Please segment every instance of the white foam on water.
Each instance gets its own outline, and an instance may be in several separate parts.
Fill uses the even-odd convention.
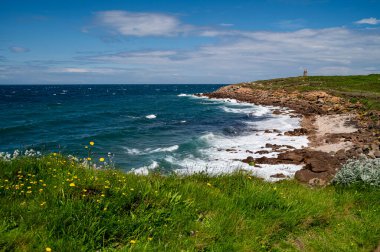
[[[206,172],[212,175],[224,173],[230,173],[241,169],[251,171],[255,175],[269,181],[275,181],[280,180],[270,176],[281,173],[288,177],[293,177],[295,172],[303,167],[299,165],[260,165],[262,168],[250,166],[240,161],[250,155],[254,158],[266,157],[273,158],[277,157],[278,152],[270,152],[267,154],[256,154],[255,152],[262,150],[266,150],[270,151],[272,150],[264,147],[267,143],[292,146],[297,149],[308,145],[308,141],[306,136],[279,136],[275,133],[270,133],[258,132],[252,135],[229,137],[222,135],[217,135],[210,133],[204,135],[200,138],[207,142],[210,147],[200,150],[203,156],[202,158],[196,158],[190,157],[178,160],[173,157],[167,157],[166,160],[167,161],[183,167],[175,171],[181,174],[190,174],[200,172]],[[285,146],[283,149],[287,149]]]
[[[179,147],[178,145],[174,145],[169,147],[163,148],[158,148],[151,150],[147,149],[148,151],[148,153],[166,152],[171,152],[176,151]]]
[[[182,94],[179,94],[176,96],[181,97],[185,97],[190,95],[186,94],[180,93]]]
[[[152,170],[158,167],[159,167],[159,165],[156,161],[152,161],[152,163],[148,166],[141,167],[139,168],[135,168],[131,169],[131,171],[129,172],[139,175],[148,175],[150,170]]]
[[[232,113],[245,114],[255,116],[262,116],[271,112],[270,108],[261,106],[256,106],[252,105],[252,106],[245,108],[233,108],[225,106],[221,106],[221,107],[225,112]]]
[[[251,166],[240,161],[250,156],[254,158],[266,157],[275,158],[279,153],[265,147],[267,143],[279,145],[284,145],[291,146],[296,149],[304,148],[309,144],[306,136],[288,136],[276,133],[265,133],[264,130],[278,130],[282,132],[290,131],[300,127],[300,118],[295,117],[291,117],[292,111],[286,109],[284,114],[276,115],[272,114],[272,110],[279,109],[284,112],[284,108],[269,106],[260,106],[249,103],[241,102],[234,99],[210,99],[207,97],[194,96],[197,98],[206,99],[212,102],[225,104],[219,107],[228,113],[237,113],[255,116],[262,117],[255,121],[246,121],[247,126],[252,130],[252,134],[236,136],[228,136],[220,134],[208,133],[200,137],[200,140],[205,141],[209,147],[199,150],[202,156],[196,158],[191,155],[185,158],[177,158],[174,156],[166,156],[166,161],[181,167],[174,171],[180,174],[189,174],[203,172],[213,175],[225,173],[230,173],[242,169],[250,172],[254,175],[262,178],[268,181],[277,181],[283,178],[270,177],[278,174],[282,174],[289,178],[293,177],[296,171],[302,169],[302,165],[282,164],[275,165],[263,164],[259,167]],[[269,154],[262,154],[254,153],[263,150],[268,150]],[[289,147],[281,147],[281,150],[285,150]]]
[[[129,155],[137,155],[141,154],[141,151],[135,148],[131,148],[123,147]]]
[[[271,130],[276,129],[281,131],[282,132],[290,131],[300,127],[300,125],[301,119],[297,117],[291,117],[288,115],[273,115],[269,117],[259,121],[245,121],[246,124],[252,127],[252,129],[258,130],[260,131]]]
[[[145,116],[147,119],[155,119],[157,116],[153,114],[152,114]]]
[[[164,152],[171,152],[175,151],[180,147],[177,145],[173,145],[173,146],[158,148],[153,149],[151,148],[147,148],[143,150],[144,151],[134,148],[123,147],[129,155],[143,155],[155,153]]]

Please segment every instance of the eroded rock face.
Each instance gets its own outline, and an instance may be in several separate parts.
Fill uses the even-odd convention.
[[[284,146],[268,144],[264,147],[271,149],[274,152],[280,152],[277,158],[271,158],[263,157],[255,159],[250,156],[242,162],[254,162],[257,164],[300,164],[305,165],[303,169],[296,172],[295,177],[297,180],[314,185],[323,185],[329,182],[341,165],[349,159],[355,158],[364,155],[370,158],[380,158],[380,120],[375,120],[370,118],[380,118],[380,111],[363,112],[361,103],[351,103],[346,99],[332,95],[326,92],[320,91],[309,91],[305,92],[295,91],[290,91],[279,89],[261,89],[262,84],[258,83],[243,83],[235,85],[225,86],[215,92],[205,95],[211,98],[225,98],[236,99],[240,101],[264,105],[286,107],[303,116],[302,128],[283,133],[290,136],[308,135],[310,142],[309,148],[299,150],[295,150],[290,146]],[[323,136],[317,134],[320,127],[316,122],[317,115],[325,117],[334,116],[338,114],[342,116],[350,114],[356,119],[347,122],[359,130],[356,132],[336,132],[332,129],[323,134]],[[328,150],[320,148],[326,145],[334,145]],[[273,112],[275,115],[284,113],[278,109]],[[254,153],[257,154],[267,154],[266,150]],[[275,133],[275,131],[268,129],[266,133]],[[349,143],[340,145],[338,143]],[[313,145],[313,141],[318,142]]]
[[[311,182],[310,180],[315,178],[319,179],[317,184],[323,184],[328,182],[333,176],[341,165],[342,161],[338,158],[326,152],[303,149],[293,150],[282,153],[279,154],[277,158],[271,158],[263,157],[255,159],[249,157],[242,162],[247,162],[248,160],[253,161],[258,164],[299,164],[303,164],[304,168],[296,172],[295,177],[298,180],[302,182],[307,183]],[[314,185],[317,182],[313,182]]]

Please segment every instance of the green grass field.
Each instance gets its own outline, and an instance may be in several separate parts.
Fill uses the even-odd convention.
[[[11,161],[0,161],[0,250],[5,251],[166,251],[372,251],[378,246],[380,238],[380,189],[373,187],[343,187],[331,186],[323,188],[311,188],[293,181],[285,181],[278,183],[266,183],[243,172],[230,175],[211,177],[201,174],[185,177],[173,175],[163,176],[156,172],[146,176],[139,176],[112,170],[95,170],[84,167],[74,161],[59,155],[49,155],[39,158],[21,158]]]
[[[255,81],[254,84],[259,84],[260,88],[269,89],[276,89],[281,88],[289,90],[297,90],[302,91],[319,90],[326,91],[332,94],[345,97],[351,99],[354,101],[358,100],[359,101],[366,105],[367,109],[371,109],[380,110],[380,74],[372,74],[370,75],[344,76],[320,76],[298,77],[282,78],[278,79]],[[251,87],[257,88],[259,85],[254,85]]]

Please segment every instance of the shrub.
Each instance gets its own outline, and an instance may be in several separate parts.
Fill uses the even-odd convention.
[[[365,159],[354,160],[350,160],[338,171],[333,180],[333,183],[343,185],[362,184],[380,187],[380,158],[374,159],[369,159],[363,158]]]

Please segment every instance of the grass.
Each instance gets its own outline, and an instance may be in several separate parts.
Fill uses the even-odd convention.
[[[10,161],[0,161],[0,251],[45,251],[47,247],[54,251],[236,251],[372,251],[378,246],[380,230],[380,189],[375,187],[340,187],[330,186],[323,188],[313,189],[293,181],[285,181],[278,183],[266,183],[243,172],[227,175],[211,177],[202,174],[187,176],[170,175],[166,176],[156,173],[145,176],[124,173],[114,170],[97,170],[85,168],[78,163],[65,157],[49,155],[40,158],[23,157]]]
[[[369,75],[343,76],[320,76],[298,77],[283,78],[268,80],[255,81],[252,87],[257,88],[259,87],[265,89],[280,89],[305,91],[316,90],[326,91],[332,94],[345,97],[355,102],[359,101],[365,104],[367,109],[371,109],[380,110],[380,74],[373,74]]]

